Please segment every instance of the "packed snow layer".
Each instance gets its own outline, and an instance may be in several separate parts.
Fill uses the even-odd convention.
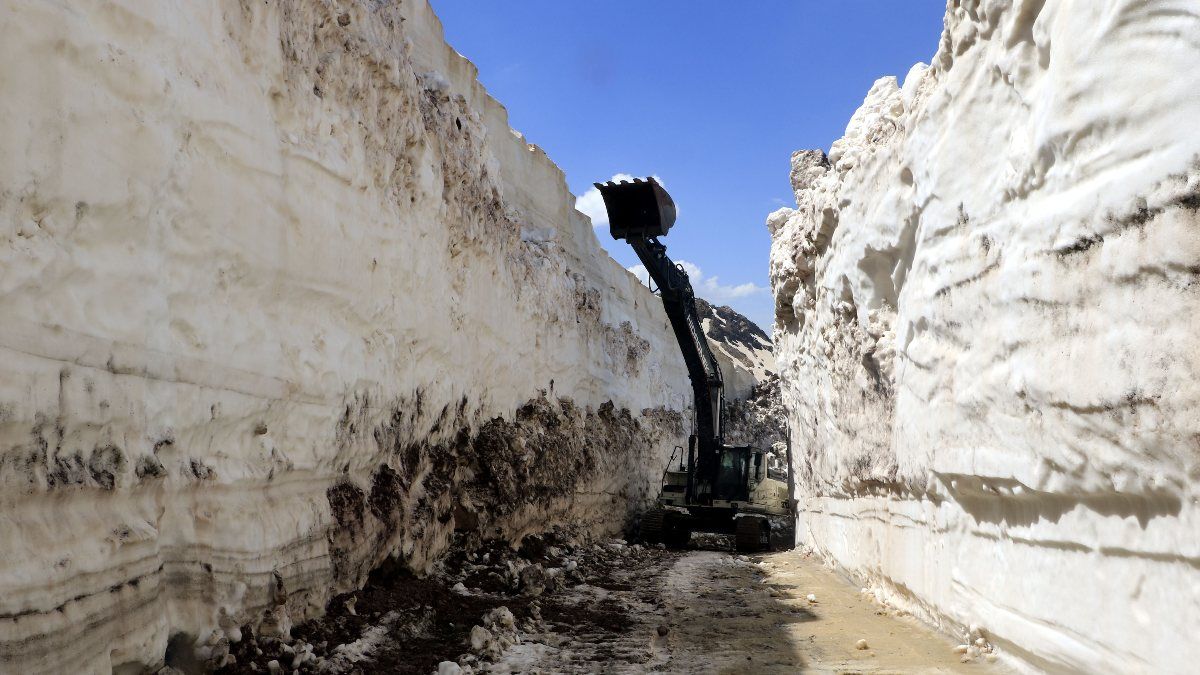
[[[553,163],[508,127],[506,112],[477,84],[475,68],[444,43],[440,25],[425,2],[302,0],[283,2],[7,1],[0,8],[0,456],[0,672],[81,672],[160,664],[172,634],[234,640],[242,622],[284,634],[292,621],[321,612],[330,594],[360,584],[370,568],[390,556],[419,571],[429,565],[455,527],[513,540],[557,522],[610,533],[653,494],[690,400],[685,370],[658,300],[604,253]]]
[[[951,632],[965,632],[973,624],[1016,663],[1034,669],[1104,672],[1184,672],[1200,661],[1200,536],[1200,177],[1200,5],[1192,1],[1069,0],[981,1],[949,1],[945,31],[931,65],[913,67],[901,86],[893,77],[878,80],[827,157],[821,151],[796,153],[791,171],[798,206],[771,214],[771,277],[776,300],[776,352],[800,475],[802,543],[813,546],[891,601],[906,605]]]

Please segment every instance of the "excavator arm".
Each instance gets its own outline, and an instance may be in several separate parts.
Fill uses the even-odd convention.
[[[638,239],[628,240],[658,289],[667,315],[684,358],[693,388],[696,412],[696,435],[701,438],[709,438],[719,447],[723,436],[723,423],[722,414],[724,405],[722,373],[705,336],[694,299],[694,292],[687,272],[667,256],[666,247],[655,239]]]
[[[673,224],[676,214],[674,203],[666,192],[653,178],[628,182],[595,184],[603,197],[609,216],[611,235],[616,239],[624,239],[630,244],[656,285],[685,362],[694,393],[696,423],[689,450],[689,469],[688,498],[703,501],[709,497],[718,471],[723,440],[724,402],[722,374],[704,333],[696,306],[693,289],[686,271],[670,259],[658,237],[664,236]]]

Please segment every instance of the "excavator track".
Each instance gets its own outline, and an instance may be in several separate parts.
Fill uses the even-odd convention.
[[[668,548],[675,549],[683,549],[687,547],[689,543],[691,535],[691,529],[687,521],[686,517],[676,513],[669,513],[664,516],[663,537],[663,542]]]
[[[666,510],[661,508],[653,508],[645,513],[642,517],[640,527],[640,535],[643,542],[649,544],[657,544],[663,542],[663,532],[666,513]]]
[[[735,545],[738,552],[762,552],[770,549],[770,524],[767,518],[759,516],[741,516],[735,522]]]

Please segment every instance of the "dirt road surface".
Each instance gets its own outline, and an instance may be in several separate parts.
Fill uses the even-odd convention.
[[[948,673],[1001,672],[982,657],[963,664],[953,642],[910,619],[900,617],[868,598],[812,558],[801,553],[779,553],[753,557],[757,565],[742,564],[728,553],[694,552],[684,556],[673,566],[667,586],[676,665],[689,672],[741,673]]]
[[[492,667],[494,672],[703,673],[1007,673],[981,654],[964,664],[952,641],[885,608],[800,551],[747,557],[719,551],[649,552],[632,565],[597,575],[588,586],[567,590],[559,601],[585,615],[589,608],[623,608],[626,619],[606,631],[592,624],[581,629],[568,623],[553,624],[545,633],[532,636]]]
[[[708,541],[708,550],[671,551],[613,540],[594,543],[539,539],[516,550],[496,542],[457,545],[432,574],[417,576],[402,570],[376,573],[365,589],[333,598],[324,617],[295,626],[287,636],[255,635],[249,624],[243,628],[244,639],[231,646],[225,673],[398,673],[456,675],[487,673],[1001,673],[985,646],[961,655],[953,642],[882,606],[801,551],[741,556]],[[192,671],[185,662],[170,664],[186,673]]]

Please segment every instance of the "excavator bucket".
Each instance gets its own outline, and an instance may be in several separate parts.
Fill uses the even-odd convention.
[[[675,204],[667,192],[652,178],[641,180],[602,183],[595,183],[603,198],[609,217],[611,236],[615,239],[651,238],[665,235],[675,222],[676,214]]]

